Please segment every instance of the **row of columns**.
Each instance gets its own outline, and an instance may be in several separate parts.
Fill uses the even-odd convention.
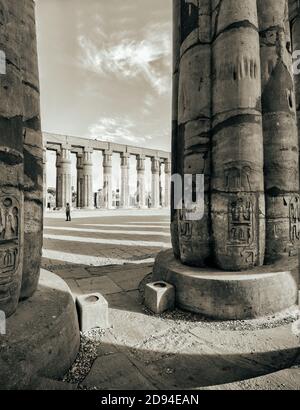
[[[90,209],[94,209],[93,180],[93,166],[92,157],[93,149],[84,149],[82,153],[77,153],[77,201],[76,206],[79,208]],[[64,208],[68,203],[72,205],[72,181],[71,158],[71,151],[69,147],[62,146],[60,152],[57,151],[56,167],[57,169],[56,194],[56,204],[57,208]],[[170,197],[171,165],[169,160],[164,160],[165,170],[165,190],[162,194],[161,179],[161,159],[157,157],[152,157],[152,172],[152,208],[160,208],[161,201],[167,209],[170,205]],[[112,151],[103,151],[103,196],[105,209],[111,209],[113,200],[112,191]],[[129,185],[129,165],[130,153],[121,153],[121,170],[120,203],[121,208],[129,208],[130,204]],[[145,173],[145,163],[146,157],[143,155],[137,155],[137,208],[146,208]]]

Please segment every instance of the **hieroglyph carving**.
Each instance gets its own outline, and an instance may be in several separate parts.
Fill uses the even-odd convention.
[[[18,267],[19,263],[20,230],[19,221],[19,213],[20,207],[18,202],[14,197],[8,196],[0,196],[0,285],[6,285],[11,282],[12,278]]]

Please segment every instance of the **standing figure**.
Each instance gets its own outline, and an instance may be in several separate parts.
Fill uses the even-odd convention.
[[[71,204],[67,203],[66,210],[66,221],[71,221],[71,212],[70,205]]]

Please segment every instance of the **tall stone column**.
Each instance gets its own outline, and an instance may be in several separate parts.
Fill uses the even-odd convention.
[[[160,207],[160,162],[159,158],[154,157],[151,159],[152,163],[151,169],[152,175],[152,188],[151,193],[152,191],[151,200],[151,207],[156,209]]]
[[[85,149],[83,153],[82,172],[83,187],[82,192],[82,207],[88,209],[93,209],[94,207],[93,181],[93,167],[92,156],[93,150],[91,149]]]
[[[43,189],[44,205],[44,209],[47,208],[47,198],[48,194],[47,187],[47,150],[45,147],[43,150]]]
[[[112,152],[110,151],[105,151],[103,155],[103,188],[104,202],[104,206],[107,210],[112,208]]]
[[[290,215],[290,234],[293,239],[299,237],[300,220],[297,199],[295,158],[298,153],[293,124],[293,92],[290,80],[289,37],[286,28],[286,3],[282,1],[232,0],[212,1],[174,0],[174,67],[173,97],[174,103],[172,149],[173,173],[184,174],[198,174],[202,172],[205,177],[205,216],[199,221],[188,220],[188,210],[177,211],[172,200],[172,240],[173,250],[161,251],[154,264],[153,281],[166,281],[176,287],[176,305],[180,308],[222,320],[256,318],[284,311],[298,303],[299,262],[288,242],[286,214],[278,203],[272,208],[272,201],[282,201],[282,195],[286,189],[286,209]],[[276,241],[265,244],[265,184],[267,200],[267,218],[275,220],[277,210],[279,216],[278,235],[281,239],[280,246]],[[265,248],[273,250],[273,245],[278,254],[288,256],[268,265],[263,265]],[[273,169],[273,176],[264,167],[264,140],[271,144],[265,150],[265,160]],[[180,177],[173,176],[175,191],[180,191]],[[206,5],[213,5],[211,17]],[[287,171],[288,165],[291,181],[287,182]],[[176,106],[178,87],[179,91],[177,117]],[[184,181],[185,192],[190,184]],[[179,68],[179,87],[176,77]],[[280,131],[284,123],[286,132]],[[192,185],[193,195],[198,194]]]
[[[262,265],[264,260],[265,240],[265,218],[263,160],[263,141],[261,108],[260,104],[261,90],[260,47],[258,31],[258,21],[256,0],[250,0],[246,2],[233,2],[229,0],[223,0],[214,12],[218,17],[215,21],[213,51],[213,78],[213,150],[212,154],[213,162],[212,189],[212,226],[214,234],[214,248],[217,265],[222,269],[235,270],[241,270]]]
[[[259,26],[260,32],[261,54],[262,89],[262,101],[264,144],[265,188],[266,202],[266,261],[270,263],[279,258],[296,252],[299,246],[300,232],[299,166],[299,150],[293,73],[292,64],[291,48],[286,48],[290,43],[290,34],[288,4],[288,0],[258,0]]]
[[[140,208],[144,208],[146,207],[145,188],[145,157],[142,155],[138,155],[137,158],[137,207]]]
[[[181,149],[178,128],[178,110],[179,78],[180,51],[181,45],[181,0],[173,0],[173,46],[172,77],[172,136],[171,140],[172,148],[172,167],[171,171],[172,175],[179,175],[183,179],[183,157],[181,154]],[[175,187],[173,182],[171,185],[171,227],[170,225],[172,246],[175,257],[179,259],[181,258],[181,254],[179,246],[179,210],[175,209]]]
[[[197,213],[200,213],[202,204],[194,204],[191,209],[185,209],[184,199],[181,204],[174,204],[174,199],[172,194],[172,224],[171,228],[174,253],[182,262],[195,266],[204,266],[211,253],[210,210],[210,165],[211,149],[210,145],[211,113],[211,2],[201,1],[174,1],[174,36],[173,101],[172,174],[175,178],[172,189],[174,194],[175,183],[177,192],[181,188],[180,179],[176,178],[175,174],[181,175],[183,192],[187,191],[194,200],[196,194],[196,184],[189,187],[184,183],[184,175],[192,175],[194,180],[196,175],[205,175],[205,210],[203,219],[197,217]]]
[[[72,206],[71,178],[71,154],[69,148],[62,146],[61,151],[57,153],[57,160],[56,164],[57,168],[57,181],[56,194],[57,208],[65,208],[68,202]]]
[[[129,162],[130,154],[125,153],[121,153],[121,192],[120,207],[123,208],[129,208]]]
[[[0,310],[5,312],[7,317],[14,313],[17,307],[20,295],[22,280],[23,256],[24,221],[23,174],[23,120],[22,116],[23,108],[23,92],[21,63],[22,39],[21,20],[24,10],[18,0],[11,0],[1,4],[0,23],[0,49],[5,58],[0,77],[0,90],[1,94],[0,103]]]
[[[164,202],[164,206],[165,208],[169,208],[170,206],[170,193],[171,175],[171,164],[169,160],[165,160],[164,165],[165,163],[165,185]]]
[[[43,139],[41,130],[40,107],[39,77],[36,34],[35,17],[35,4],[33,1],[21,0],[20,4],[24,7],[24,14],[20,28],[22,32],[22,59],[23,109],[24,157],[24,254],[21,299],[30,298],[36,290],[38,285],[42,252],[43,232]]]
[[[76,202],[77,208],[83,208],[83,202],[84,192],[83,187],[84,183],[83,168],[83,154],[79,153],[78,155],[77,153],[77,165],[76,163],[77,171],[77,204]]]
[[[298,51],[299,53],[300,48],[300,4],[298,0],[289,0],[290,16],[291,37],[292,51]],[[298,128],[298,134],[300,139],[300,74],[296,74],[294,77],[295,88],[296,104],[296,108]],[[299,70],[300,65],[297,63],[297,69]],[[299,54],[296,56],[299,62]]]

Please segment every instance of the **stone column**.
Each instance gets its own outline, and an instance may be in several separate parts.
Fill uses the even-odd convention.
[[[159,206],[162,207],[164,206],[164,194],[162,186],[162,164],[160,161],[159,174]]]
[[[72,206],[71,178],[71,162],[70,151],[68,147],[62,146],[61,151],[57,153],[57,179],[56,196],[57,196],[56,200],[57,204],[56,203],[57,208],[65,208],[68,202]]]
[[[126,153],[122,153],[121,156],[121,190],[120,207],[123,208],[129,208],[129,162],[130,154]]]
[[[48,194],[47,189],[47,150],[45,147],[43,150],[43,189],[44,205],[44,209],[47,208],[47,198]]]
[[[93,209],[94,207],[93,183],[93,167],[92,156],[93,150],[91,149],[84,149],[83,155],[83,159],[82,166],[83,164],[82,175],[83,184],[82,193],[82,207],[88,209]]]
[[[83,204],[84,192],[83,187],[84,183],[83,168],[83,153],[78,153],[77,155],[77,201],[76,206],[77,204],[77,208],[83,208]]]
[[[172,146],[172,168],[171,172],[173,176],[178,174],[183,178],[183,157],[181,154],[181,148],[179,139],[178,124],[178,109],[179,77],[180,51],[181,43],[181,0],[173,0],[173,58],[172,67],[173,65],[172,74],[172,136],[171,140]],[[181,255],[179,245],[179,228],[178,224],[179,218],[179,211],[175,209],[174,196],[174,182],[171,185],[171,224],[170,228],[171,232],[172,249],[176,258],[180,259]]]
[[[22,0],[21,2],[24,7],[24,14],[20,28],[22,32],[22,50],[23,102],[24,163],[24,254],[21,299],[30,298],[37,289],[39,279],[41,258],[42,254],[43,230],[43,138],[41,130],[40,107],[39,77],[36,34],[35,17],[35,2]]]
[[[7,317],[14,313],[18,304],[22,280],[23,256],[24,219],[23,179],[23,124],[22,120],[23,104],[23,95],[21,61],[22,40],[21,29],[21,17],[23,17],[24,8],[20,4],[18,0],[11,0],[1,4],[0,23],[0,49],[5,58],[0,77],[0,88],[1,92],[0,105],[0,310],[5,312]]]
[[[146,207],[145,188],[145,157],[142,155],[138,155],[137,158],[137,207],[140,208],[144,208]]]
[[[291,35],[292,51],[300,51],[300,4],[298,0],[289,0],[290,12],[290,16],[291,21],[290,23],[291,31]],[[300,138],[300,74],[296,74],[294,77],[295,86],[296,108],[298,128],[298,134]],[[300,65],[297,63],[297,69],[299,70]],[[299,53],[297,56],[299,62]]]
[[[112,152],[110,151],[104,151],[103,158],[103,188],[104,202],[104,206],[107,210],[112,208]]]
[[[152,188],[151,193],[152,191],[151,198],[151,207],[156,209],[160,207],[160,162],[159,158],[154,157],[150,160],[152,161],[152,165],[151,169],[152,173]]]
[[[165,163],[165,185],[164,202],[164,206],[165,208],[169,208],[170,206],[170,193],[171,175],[171,164],[169,160],[165,160],[164,165]]]
[[[212,212],[212,226],[214,234],[214,248],[217,265],[222,269],[235,270],[242,270],[262,265],[264,260],[265,238],[265,218],[263,160],[263,144],[262,121],[260,101],[261,91],[260,48],[258,26],[257,5],[256,0],[248,0],[247,3],[224,0],[213,13],[219,17],[215,20],[213,50],[213,113],[214,117],[213,126],[213,139]]]
[[[299,161],[299,155],[298,134],[296,118],[296,110],[291,50],[290,46],[290,33],[288,7],[288,0],[258,0],[259,26],[260,32],[261,54],[262,89],[262,100],[264,144],[265,187],[266,203],[266,262],[270,263],[283,256],[288,256],[296,251],[299,246],[300,232]]]
[[[196,216],[201,214],[202,204],[195,204],[189,209],[185,209],[184,199],[180,205],[182,209],[172,211],[172,240],[175,255],[184,263],[196,266],[204,266],[211,253],[210,210],[210,166],[211,148],[210,144],[211,116],[211,2],[201,0],[197,2],[191,1],[187,2],[179,1],[174,1],[174,83],[173,87],[174,109],[172,154],[173,174],[179,174],[182,179],[182,187],[194,200],[197,187],[193,184],[190,188],[183,183],[185,175],[192,175],[194,181],[197,175],[205,175],[205,210],[203,218]],[[176,189],[180,190],[180,179],[176,178]]]

